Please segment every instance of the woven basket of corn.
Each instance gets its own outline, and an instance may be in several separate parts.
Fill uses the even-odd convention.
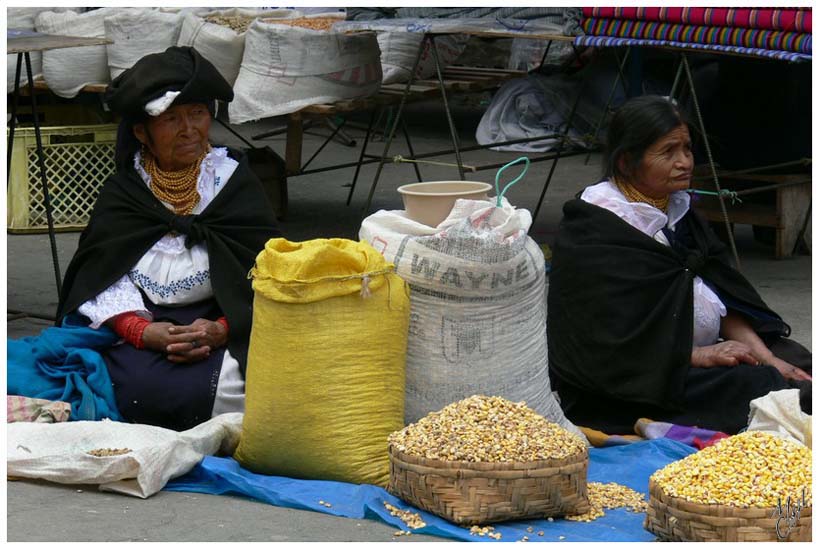
[[[465,525],[486,524],[510,520],[582,514],[588,512],[587,481],[588,454],[586,443],[579,437],[548,421],[521,403],[515,403],[496,397],[472,396],[428,415],[389,437],[390,474],[388,490],[408,503],[455,523]]]
[[[811,494],[811,450],[804,446],[761,432],[748,432],[728,438],[659,470],[650,477],[649,490],[650,498],[644,527],[662,540],[671,541],[753,542],[762,541],[811,541],[812,517]]]

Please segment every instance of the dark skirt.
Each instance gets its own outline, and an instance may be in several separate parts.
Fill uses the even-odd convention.
[[[774,391],[792,388],[800,388],[800,403],[804,411],[811,415],[811,382],[787,380],[772,366],[739,365],[734,367],[690,368],[686,382],[684,411],[672,411],[650,405],[634,403],[600,395],[594,395],[566,383],[550,370],[552,387],[559,394],[562,408],[568,419],[577,425],[591,428],[611,434],[633,434],[636,420],[643,418],[689,426],[696,426],[735,435],[747,425],[750,409],[750,401]],[[778,338],[766,343],[776,356],[790,363],[811,374],[811,353],[803,346],[789,339]]]
[[[124,343],[108,349],[103,354],[112,382],[118,409],[128,422],[160,426],[179,431],[188,429],[210,419],[223,359],[225,348],[215,350],[205,359],[194,363],[178,364],[168,361],[165,353],[144,349],[137,349],[130,344]],[[211,299],[181,307],[155,306],[146,299],[147,309],[153,313],[155,322],[165,321],[180,325],[187,325],[199,318],[215,320],[222,315],[215,300]]]

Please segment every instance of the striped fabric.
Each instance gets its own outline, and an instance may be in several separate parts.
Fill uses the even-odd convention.
[[[586,35],[670,41],[694,44],[703,44],[746,47],[767,50],[787,51],[812,54],[812,34],[758,29],[701,26],[659,22],[619,19],[601,19],[589,18],[583,20],[582,27]]]
[[[715,8],[693,7],[584,7],[583,12],[584,17],[627,19],[726,27],[737,27],[811,33],[812,12],[810,8],[778,8],[774,9],[762,8]]]
[[[811,55],[792,52],[743,47],[739,46],[730,46],[707,44],[698,44],[664,40],[658,40],[623,38],[600,36],[577,36],[574,41],[576,46],[610,47],[627,46],[662,46],[706,51],[723,52],[789,61],[790,62],[811,61]]]

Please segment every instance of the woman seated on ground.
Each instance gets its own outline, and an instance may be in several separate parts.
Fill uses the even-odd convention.
[[[802,346],[786,338],[791,328],[765,304],[749,282],[728,263],[727,248],[690,208],[689,188],[693,165],[689,130],[677,108],[663,96],[643,96],[628,101],[614,116],[608,131],[604,181],[586,188],[578,198],[566,202],[553,253],[548,300],[548,335],[550,376],[568,418],[576,424],[611,433],[632,433],[635,421],[642,417],[734,433],[747,426],[750,401],[772,391],[796,387],[801,388],[801,401],[810,414],[811,354]]]
[[[93,329],[107,324],[123,341],[102,352],[113,386],[118,410],[127,421],[185,430],[218,414],[244,410],[244,373],[251,322],[252,290],[246,275],[268,239],[280,235],[263,189],[242,154],[224,147],[210,147],[208,137],[216,100],[232,101],[233,90],[212,64],[192,48],[172,47],[162,53],[147,55],[113,81],[106,92],[105,101],[114,112],[122,115],[116,152],[117,172],[105,182],[65,277],[57,319],[78,312]]]

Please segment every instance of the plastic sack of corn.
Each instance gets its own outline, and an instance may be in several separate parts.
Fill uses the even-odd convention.
[[[407,358],[406,424],[415,422],[430,412],[474,394],[496,395],[515,402],[522,401],[547,419],[576,434],[581,433],[565,416],[551,390],[547,366],[545,261],[541,249],[527,233],[532,221],[528,210],[515,208],[504,198],[498,208],[488,201],[458,199],[448,217],[436,228],[411,220],[404,211],[379,211],[363,220],[358,237],[370,243],[396,265],[397,273],[409,283],[411,290],[411,314]]]
[[[241,440],[234,457],[246,468],[259,473],[309,479],[324,479],[380,485],[387,485],[389,462],[386,437],[404,426],[405,360],[409,314],[409,289],[390,264],[370,245],[344,239],[319,239],[298,243],[279,238],[268,241],[251,271],[254,292],[253,319],[246,377],[246,409]]]

